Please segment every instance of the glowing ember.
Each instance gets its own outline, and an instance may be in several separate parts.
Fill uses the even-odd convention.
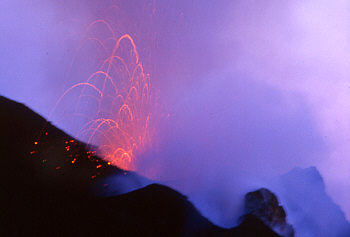
[[[110,24],[103,20],[99,20],[92,23],[88,28],[86,33],[87,39],[82,43],[91,42],[99,48],[106,57],[101,61],[99,66],[85,81],[74,84],[62,94],[53,110],[55,110],[58,104],[69,95],[73,95],[72,91],[80,90],[78,98],[69,98],[76,103],[75,105],[75,117],[83,118],[84,123],[79,123],[80,129],[76,136],[87,141],[87,143],[97,145],[104,158],[111,164],[115,165],[123,169],[131,170],[135,170],[135,156],[143,151],[151,145],[151,134],[150,124],[152,107],[150,77],[145,72],[133,39],[130,35],[127,34],[117,37]],[[95,35],[94,29],[101,31],[101,27],[107,29],[110,35],[102,39]],[[65,146],[68,152],[71,146]],[[88,107],[88,112],[81,109]]]

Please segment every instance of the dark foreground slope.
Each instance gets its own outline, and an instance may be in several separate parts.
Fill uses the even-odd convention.
[[[149,181],[130,172],[126,172],[110,165],[85,149],[86,146],[48,123],[41,117],[23,105],[0,96],[1,119],[0,124],[1,138],[0,183],[0,236],[278,236],[258,218],[245,218],[240,226],[228,230],[217,227],[201,215],[188,200],[185,196],[165,186],[154,184],[144,187]],[[119,175],[124,177],[135,190],[128,193],[123,188],[116,185],[110,177],[115,177]],[[122,195],[106,197],[95,196],[96,192]]]

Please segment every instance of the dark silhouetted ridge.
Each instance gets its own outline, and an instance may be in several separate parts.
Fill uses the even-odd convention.
[[[278,236],[260,220],[253,217],[245,218],[241,225],[229,230],[216,226],[202,216],[188,200],[185,196],[170,188],[162,185],[154,184],[143,187],[148,181],[134,173],[125,171],[109,165],[90,151],[86,149],[86,145],[66,134],[49,123],[43,118],[22,104],[14,102],[4,97],[0,97],[0,105],[1,115],[0,128],[2,137],[0,166],[1,178],[0,230],[1,236],[151,236]],[[118,176],[128,180],[137,190],[127,193],[114,182]],[[96,194],[109,194],[109,197],[98,196]],[[110,194],[122,194],[115,196]]]

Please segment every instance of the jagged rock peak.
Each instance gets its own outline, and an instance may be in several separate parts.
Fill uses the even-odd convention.
[[[245,215],[252,215],[260,219],[267,225],[274,230],[279,234],[284,237],[294,237],[294,230],[292,226],[286,222],[286,213],[283,207],[279,205],[279,202],[275,194],[266,188],[262,188],[255,191],[247,193],[245,196]]]

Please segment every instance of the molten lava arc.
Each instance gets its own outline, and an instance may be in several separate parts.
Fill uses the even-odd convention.
[[[152,141],[151,136],[150,120],[152,119],[152,108],[151,87],[149,75],[145,73],[133,38],[128,34],[117,37],[111,25],[104,20],[98,20],[93,23],[87,28],[86,35],[92,35],[85,38],[82,44],[86,44],[86,42],[94,42],[106,57],[100,63],[93,73],[84,80],[74,84],[65,91],[59,99],[54,109],[64,100],[68,97],[75,103],[75,116],[80,117],[80,127],[78,133],[74,135],[84,140],[89,144],[94,144],[88,148],[93,149],[97,146],[103,157],[111,164],[127,170],[135,170],[135,157],[151,146]],[[103,38],[99,35],[94,35],[94,29],[103,26],[109,33],[108,37]],[[84,48],[81,45],[77,50],[77,55]],[[88,112],[83,111],[80,106],[84,106],[88,108]],[[79,91],[78,96],[74,97],[73,91]],[[70,70],[74,70],[73,66]]]

